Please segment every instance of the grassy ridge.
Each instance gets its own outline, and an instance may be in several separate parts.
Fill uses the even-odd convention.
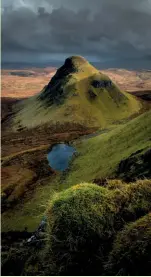
[[[115,171],[117,167],[121,160],[126,158],[137,151],[142,149],[142,151],[151,147],[151,111],[149,111],[144,114],[132,120],[126,124],[124,124],[109,132],[76,144],[77,150],[79,154],[75,160],[74,160],[70,170],[62,186],[63,187],[69,187],[82,181],[90,181],[96,178],[115,177]]]

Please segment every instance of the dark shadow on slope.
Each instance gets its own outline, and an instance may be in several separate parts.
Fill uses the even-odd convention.
[[[116,177],[122,179],[127,182],[136,181],[134,180],[140,179],[151,178],[151,149],[148,150],[144,152],[144,150],[140,150],[132,154],[127,158],[123,160],[120,162],[116,173]]]

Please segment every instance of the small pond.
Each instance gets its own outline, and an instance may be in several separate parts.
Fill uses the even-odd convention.
[[[62,171],[66,170],[68,167],[70,162],[73,155],[76,151],[76,149],[74,147],[64,143],[60,143],[53,146],[47,156],[49,163],[50,167],[55,170]]]

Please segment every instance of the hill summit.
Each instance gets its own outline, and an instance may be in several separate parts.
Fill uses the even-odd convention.
[[[58,69],[55,75],[50,81],[49,83],[41,94],[39,98],[42,100],[46,100],[50,104],[61,104],[66,96],[69,96],[70,92],[72,91],[75,96],[77,91],[77,87],[82,85],[82,83],[86,82],[88,83],[84,85],[90,85],[87,89],[87,96],[91,99],[95,98],[97,96],[95,92],[94,91],[95,88],[105,89],[113,89],[114,85],[108,77],[102,74],[90,64],[87,60],[80,56],[73,56],[66,59],[64,65]],[[125,96],[121,94],[119,90],[118,91],[118,96],[122,98]],[[92,86],[91,88],[89,87]]]
[[[89,66],[89,62],[88,64],[87,60],[80,56],[73,56],[66,59],[64,65],[59,68],[54,76],[50,81],[41,94],[39,98],[42,100],[46,100],[50,103],[48,104],[58,103],[56,104],[62,103],[62,100],[65,96],[63,91],[65,86],[71,77],[72,79],[73,75],[72,74],[81,72],[82,68],[85,69]]]
[[[128,117],[140,109],[140,104],[134,97],[127,93],[120,90],[112,81],[109,77],[103,74],[92,65],[84,58],[80,56],[73,56],[66,59],[63,65],[57,71],[48,84],[44,88],[41,93],[24,101],[22,106],[15,119],[15,124],[19,121],[24,126],[30,127],[32,122],[32,126],[47,122],[73,122],[83,124],[87,126],[104,127],[118,120]]]

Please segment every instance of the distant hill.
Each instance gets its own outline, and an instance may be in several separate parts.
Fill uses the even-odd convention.
[[[109,77],[101,73],[86,60],[80,56],[73,56],[67,59],[66,58],[64,65],[58,69],[56,73],[50,81],[40,93],[26,100],[22,101],[22,103],[16,107],[18,111],[13,124],[17,127],[19,124],[28,128],[48,122],[74,122],[89,126],[104,127],[111,124],[116,121],[126,118],[139,111],[141,106],[140,102],[133,96],[121,90],[113,83]]]

